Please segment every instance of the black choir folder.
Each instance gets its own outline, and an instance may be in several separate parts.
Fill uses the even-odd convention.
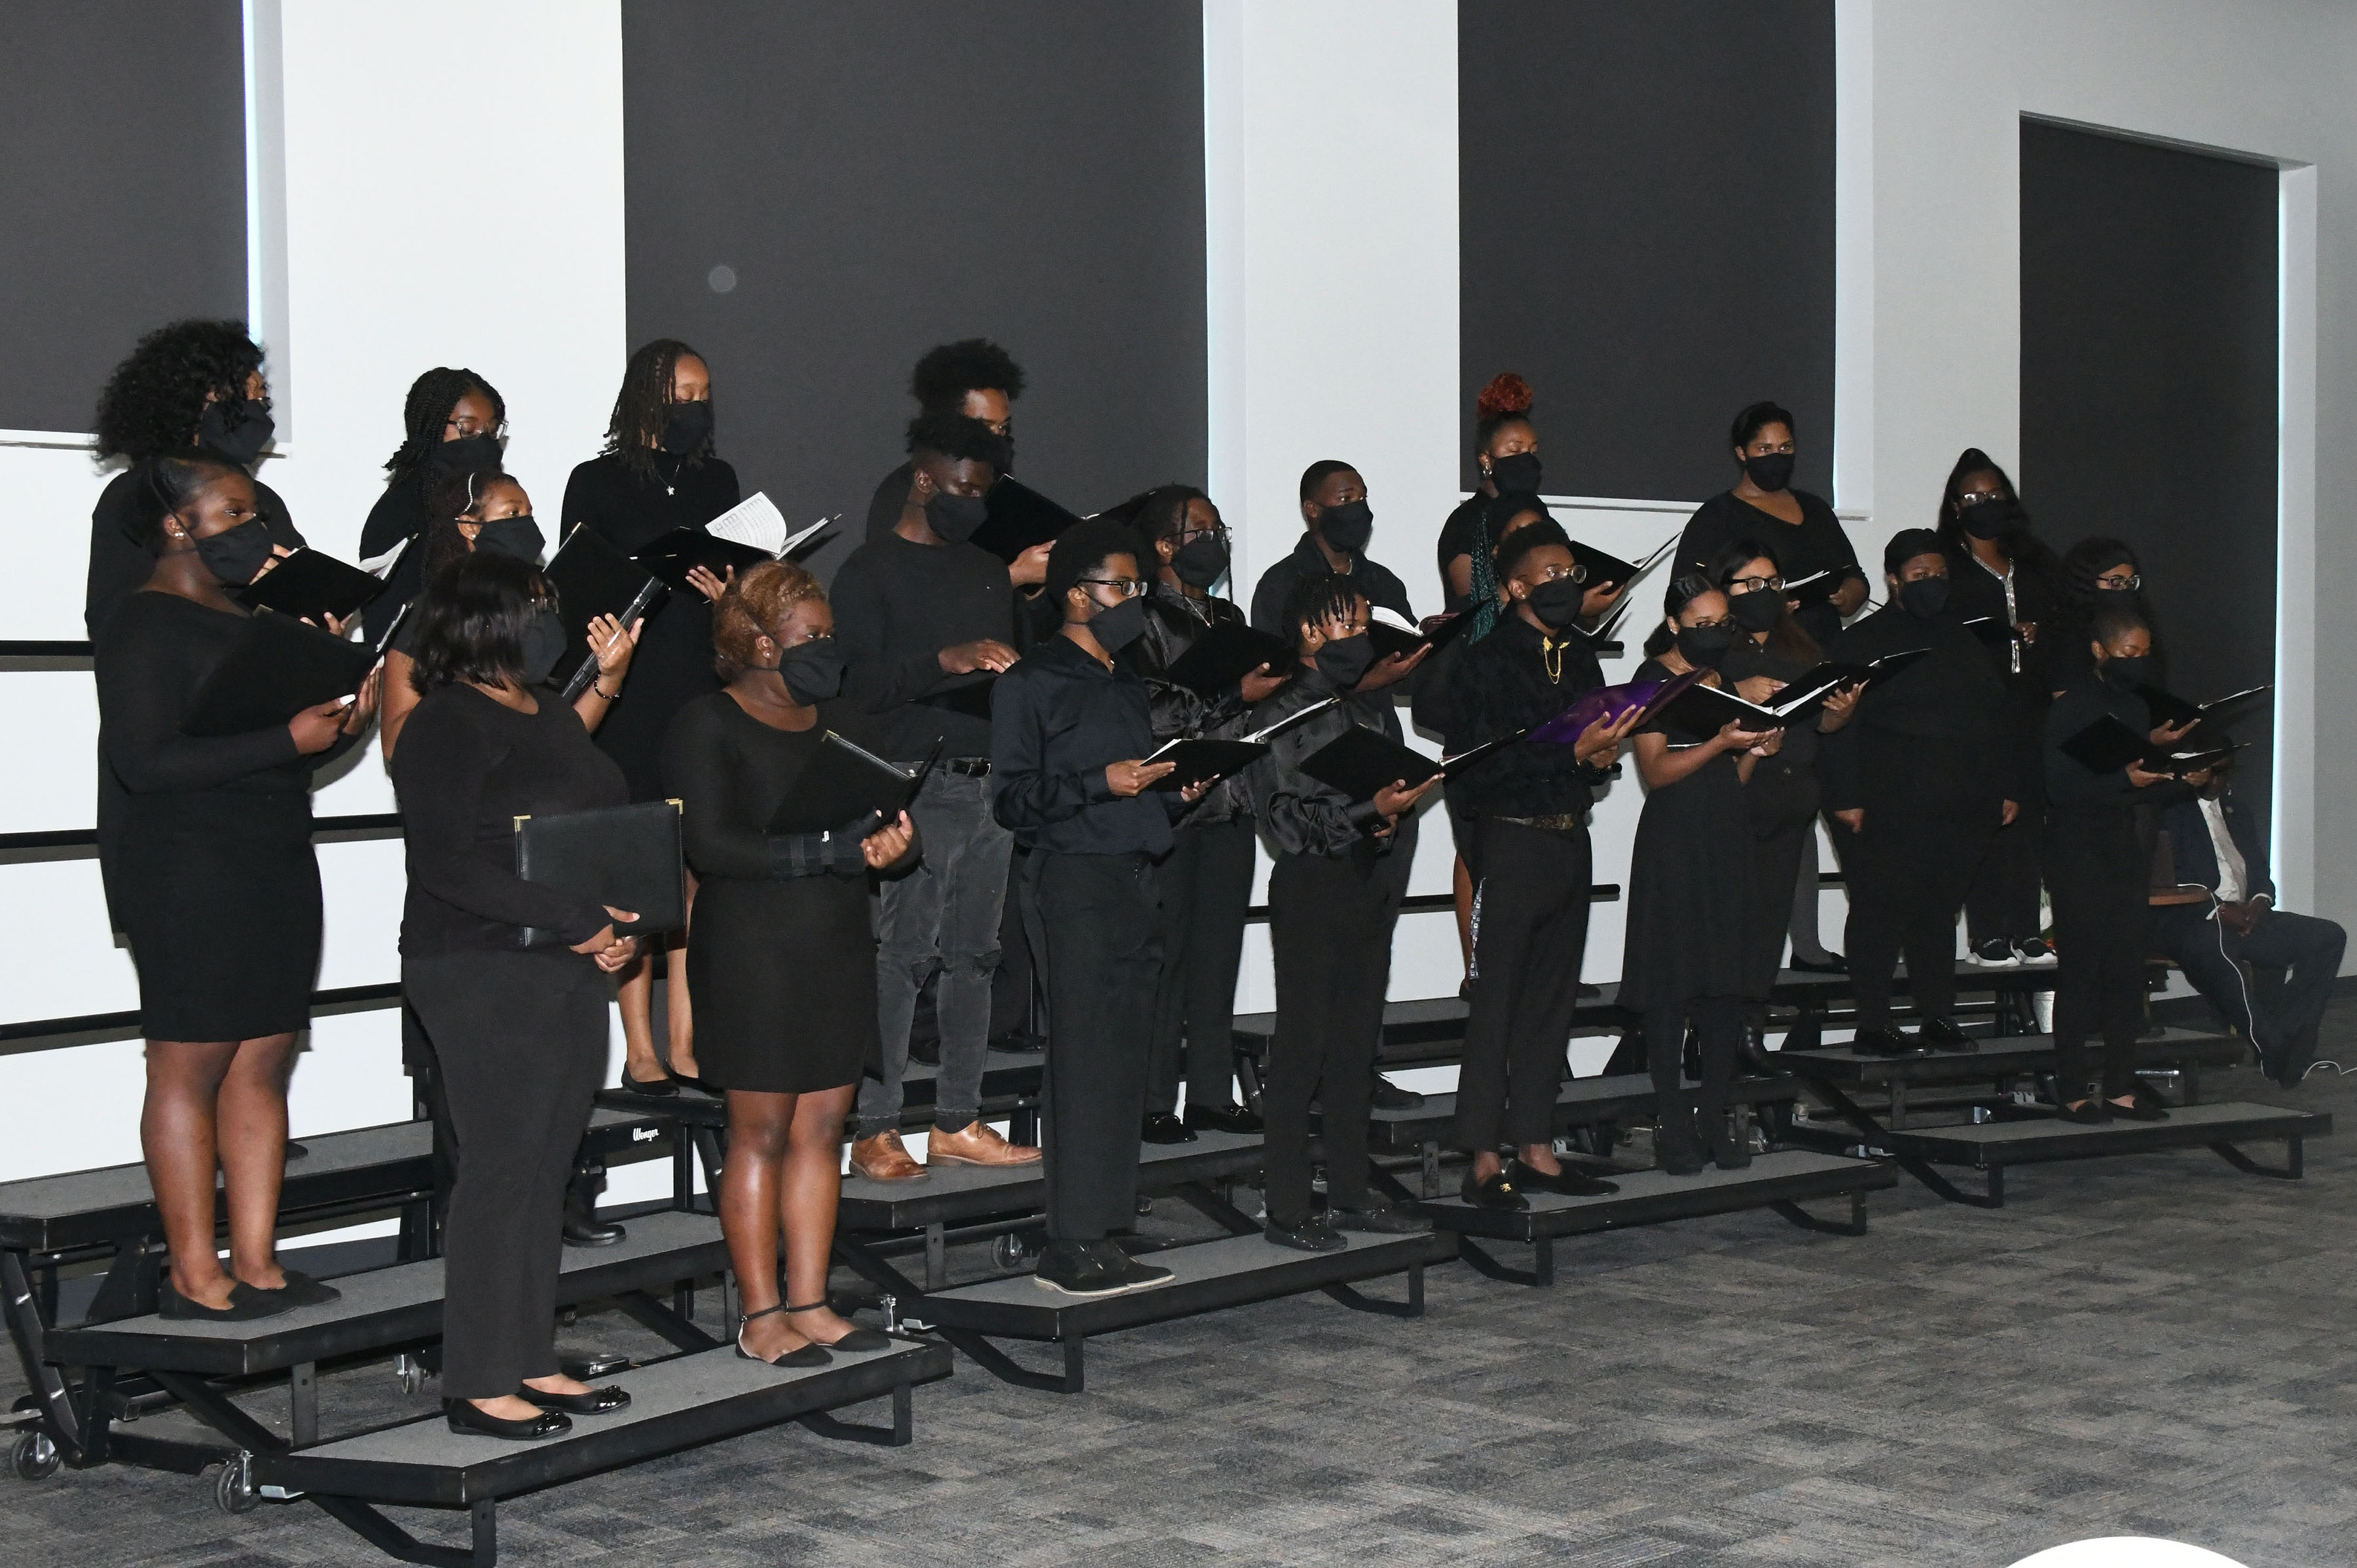
[[[1028,548],[1052,541],[1080,518],[1074,513],[1008,475],[1001,475],[985,494],[986,516],[970,541],[1011,564]]]
[[[1469,629],[1472,619],[1470,610],[1426,619],[1420,625],[1414,625],[1394,612],[1379,607],[1372,607],[1367,633],[1379,658],[1412,655],[1427,644],[1437,649],[1446,645]]]
[[[1207,629],[1167,671],[1167,679],[1207,697],[1215,696],[1265,664],[1273,673],[1284,673],[1294,660],[1293,647],[1284,639],[1255,629],[1240,620],[1219,624]]]
[[[307,547],[277,560],[275,564],[237,593],[246,605],[318,622],[328,617],[345,620],[383,591],[386,585],[371,573]]]
[[[1412,789],[1444,772],[1443,763],[1371,729],[1355,725],[1301,761],[1301,771],[1345,794],[1353,803],[1370,800],[1383,788],[1401,781]]]
[[[333,700],[356,695],[377,659],[375,650],[363,644],[345,640],[289,616],[264,609],[250,617],[221,662],[199,687],[180,724],[189,736],[210,737],[245,734],[285,725],[301,712]]]
[[[2106,714],[2060,744],[2061,750],[2093,773],[2104,776],[2135,764],[2150,773],[2175,779],[2212,766],[2229,757],[2237,747],[2232,745],[2183,747],[2174,750],[2156,746],[2147,735],[2140,734],[2114,714]]]
[[[566,646],[550,679],[561,686],[568,704],[584,692],[597,676],[597,663],[587,645],[589,623],[597,615],[613,615],[625,628],[646,615],[669,593],[666,585],[592,530],[577,523],[543,573],[556,592],[558,613],[566,635]]]
[[[945,744],[937,740],[931,754],[914,769],[907,769],[878,757],[829,729],[823,736],[821,746],[774,811],[767,830],[772,834],[806,834],[857,830],[863,837],[877,822],[889,822],[912,803]]]
[[[689,589],[689,573],[699,565],[724,578],[730,570],[745,570],[768,559],[801,559],[825,541],[815,536],[836,518],[825,519],[791,534],[781,513],[763,492],[757,492],[704,525],[673,529],[634,553],[632,559],[675,588]]]
[[[629,935],[680,930],[686,924],[681,829],[682,802],[674,799],[584,811],[518,816],[514,820],[516,867],[520,879],[571,896],[629,911],[640,918],[634,922],[615,921],[616,933]],[[558,932],[523,927],[520,945],[529,948],[564,944]]]
[[[1275,736],[1334,705],[1340,698],[1329,697],[1301,709],[1254,733],[1235,737],[1178,737],[1167,741],[1140,761],[1148,764],[1166,762],[1173,763],[1173,771],[1147,787],[1153,791],[1171,792],[1238,773],[1272,749],[1269,743]]]
[[[2147,684],[2139,689],[2156,725],[2199,724],[2204,736],[2223,729],[2254,712],[2272,691],[2272,685],[2263,685],[2237,692],[2207,703],[2196,704]]]

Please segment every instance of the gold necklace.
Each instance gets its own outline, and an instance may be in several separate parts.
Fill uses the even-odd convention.
[[[1568,636],[1560,643],[1542,634],[1542,660],[1550,683],[1559,685],[1562,678],[1562,650],[1568,641]]]

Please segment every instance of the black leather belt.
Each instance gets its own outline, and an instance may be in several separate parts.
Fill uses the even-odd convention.
[[[936,770],[943,773],[972,778],[987,777],[993,768],[988,757],[949,757],[936,763]]]

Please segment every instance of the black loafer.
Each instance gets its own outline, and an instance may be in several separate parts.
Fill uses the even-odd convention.
[[[1919,1026],[1917,1038],[1921,1048],[1928,1050],[1970,1053],[1978,1052],[1978,1041],[1965,1034],[1951,1020],[1944,1017],[1926,1018]]]
[[[2104,1108],[2113,1118],[2143,1122],[2155,1122],[2168,1120],[2169,1113],[2165,1107],[2149,1102],[2138,1096],[2131,1104],[2123,1105],[2115,1101],[2104,1101]]]
[[[1598,1197],[1615,1195],[1620,1190],[1617,1184],[1568,1165],[1563,1166],[1558,1174],[1549,1175],[1515,1158],[1507,1167],[1512,1185],[1523,1189],[1546,1191],[1568,1197]]]
[[[1505,1212],[1519,1212],[1528,1210],[1528,1200],[1515,1187],[1512,1179],[1502,1170],[1478,1181],[1470,1171],[1466,1174],[1459,1192],[1466,1203],[1472,1208]]]
[[[280,1301],[289,1309],[331,1304],[341,1299],[341,1291],[299,1271],[281,1266],[285,1285],[274,1290],[253,1287],[259,1294]]]
[[[1430,1220],[1421,1216],[1410,1214],[1387,1204],[1372,1202],[1362,1209],[1330,1206],[1325,1217],[1328,1229],[1336,1231],[1351,1231],[1380,1235],[1415,1235],[1429,1232],[1433,1228]]]
[[[1857,1029],[1851,1047],[1853,1054],[1863,1057],[1893,1058],[1917,1055],[1920,1048],[1916,1043],[1889,1026],[1869,1026]]]
[[[1406,1090],[1394,1084],[1378,1073],[1374,1079],[1371,1097],[1372,1108],[1381,1110],[1405,1110],[1421,1108],[1425,1103],[1425,1096],[1419,1092]]]
[[[1329,1253],[1346,1250],[1348,1240],[1319,1219],[1312,1217],[1293,1227],[1282,1227],[1272,1220],[1264,1225],[1264,1238],[1272,1244],[1291,1250],[1317,1253]]]
[[[570,1418],[558,1410],[544,1409],[534,1418],[510,1420],[489,1415],[467,1399],[448,1399],[444,1402],[447,1424],[453,1433],[482,1435],[511,1441],[534,1441],[558,1437],[571,1431]],[[547,1396],[531,1395],[535,1402]]]
[[[1246,1108],[1232,1105],[1198,1104],[1190,1102],[1185,1109],[1184,1122],[1188,1127],[1244,1135],[1258,1134],[1265,1129],[1263,1118],[1257,1113]]]
[[[2075,1106],[2066,1105],[2058,1108],[2059,1119],[2084,1125],[2105,1125],[2112,1120],[2111,1111],[2102,1101],[2090,1099]]]
[[[183,1297],[173,1285],[167,1273],[159,1283],[158,1316],[164,1319],[184,1321],[236,1322],[257,1320],[294,1309],[295,1303],[285,1298],[283,1292],[264,1291],[233,1280],[229,1290],[229,1306],[218,1310]]]
[[[638,1080],[625,1068],[620,1075],[619,1087],[624,1092],[651,1097],[669,1097],[679,1093],[679,1085],[676,1080],[667,1076],[652,1080]]]
[[[1169,1284],[1176,1277],[1171,1270],[1144,1263],[1132,1257],[1115,1241],[1109,1240],[1100,1242],[1084,1244],[1089,1255],[1098,1262],[1107,1276],[1118,1282],[1124,1293]]]
[[[582,1394],[560,1393],[536,1390],[525,1383],[516,1390],[518,1397],[549,1410],[574,1415],[600,1415],[626,1410],[631,1402],[630,1393],[618,1387],[594,1388]]]
[[[1197,1141],[1195,1133],[1176,1114],[1168,1112],[1147,1113],[1142,1121],[1141,1140],[1149,1144],[1172,1145]]]

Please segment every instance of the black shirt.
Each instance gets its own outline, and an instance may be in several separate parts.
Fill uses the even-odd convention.
[[[984,757],[992,752],[992,721],[947,703],[973,700],[972,687],[988,683],[988,676],[945,674],[938,660],[942,649],[990,639],[1020,646],[1006,564],[973,543],[920,544],[888,532],[857,547],[837,572],[831,591],[838,639],[847,659],[845,693],[883,721],[877,733],[886,756],[894,761],[919,762],[938,739],[945,741],[945,757]]]
[[[1291,639],[1294,630],[1284,624],[1283,604],[1294,585],[1304,577],[1325,574],[1331,570],[1314,535],[1305,531],[1293,553],[1265,571],[1252,596],[1251,625],[1257,629]],[[1388,609],[1413,623],[1415,618],[1402,582],[1394,573],[1367,556],[1353,557],[1350,574],[1372,605]]]
[[[414,600],[422,588],[422,536],[430,520],[424,496],[424,468],[422,465],[392,480],[371,508],[361,532],[359,553],[362,561],[379,556],[404,539],[412,542],[386,580],[386,589],[362,609],[363,630],[371,646],[382,639],[393,616]]]
[[[1586,693],[1605,683],[1589,640],[1575,628],[1552,640],[1513,611],[1502,615],[1490,636],[1468,648],[1455,671],[1448,701],[1451,749],[1459,751],[1556,717]],[[1458,811],[1473,816],[1539,817],[1584,814],[1592,803],[1592,789],[1605,775],[1578,764],[1572,745],[1510,744],[1449,779],[1446,787]]]
[[[1060,633],[1035,649],[997,682],[989,725],[994,815],[1025,847],[1073,854],[1163,854],[1172,846],[1171,814],[1181,803],[1178,793],[1151,791],[1126,798],[1114,795],[1104,774],[1109,763],[1143,758],[1155,748],[1146,683],[1116,659],[1111,670]]]
[[[2147,703],[2138,693],[2121,691],[2098,675],[2075,682],[2054,699],[2044,722],[2043,780],[2049,803],[2062,810],[2116,809],[2124,811],[2151,792],[2138,790],[2129,783],[2125,768],[2098,776],[2061,749],[2064,743],[2108,714],[2119,719],[2139,736],[2148,735],[2153,725]]]
[[[1469,596],[1454,594],[1449,582],[1448,564],[1458,556],[1471,557],[1481,550],[1494,548],[1487,536],[1487,511],[1492,498],[1478,491],[1451,510],[1439,534],[1437,553],[1437,569],[1446,613],[1454,613],[1468,607]]]
[[[1345,695],[1343,700],[1286,730],[1272,740],[1272,752],[1251,766],[1242,777],[1260,829],[1280,853],[1329,856],[1390,853],[1394,838],[1372,836],[1383,822],[1372,800],[1358,802],[1303,772],[1299,763],[1354,726],[1376,729],[1395,740],[1402,738],[1396,717],[1388,706],[1376,711]],[[1253,708],[1244,722],[1249,732],[1262,729],[1339,693],[1315,667],[1299,667],[1287,683]]]
[[[1740,499],[1730,490],[1706,500],[1690,518],[1678,545],[1676,572],[1707,575],[1720,551],[1740,538],[1755,539],[1774,548],[1781,575],[1788,583],[1824,571],[1831,572],[1829,586],[1837,587],[1846,577],[1866,580],[1852,544],[1829,503],[1814,494],[1795,489],[1790,492],[1801,503],[1802,520],[1796,526]],[[1842,618],[1828,601],[1813,598],[1794,617],[1821,646],[1829,646],[1842,629]]]
[[[135,470],[125,470],[108,483],[93,508],[86,581],[85,628],[94,645],[100,639],[109,619],[127,596],[140,589],[155,571],[156,556],[143,542],[149,523],[162,510],[163,502],[147,480]],[[283,499],[269,486],[254,481],[258,512],[274,543],[291,549],[304,548],[305,539],[295,527]]]
[[[1986,766],[2004,781],[2007,799],[2023,800],[2020,764],[2007,746],[2007,690],[1976,637],[1950,614],[1921,620],[1897,606],[1886,606],[1843,632],[1826,651],[1833,660],[1861,663],[1907,650],[1930,649],[1930,654],[1864,693],[1847,725],[1820,738],[1820,772],[1826,809],[1839,811],[1863,806],[1860,749],[1879,746],[1904,748],[1923,741],[1966,743],[1986,747]]]
[[[220,610],[172,593],[138,591],[125,596],[95,645],[94,671],[101,712],[101,751],[113,775],[134,795],[225,792],[236,794],[305,792],[314,770],[354,743],[345,736],[328,752],[304,757],[285,725],[229,736],[190,736],[181,733],[180,723],[197,692],[239,639],[248,618],[242,613]]]
[[[1210,698],[1165,677],[1165,673],[1212,626],[1243,623],[1244,614],[1232,601],[1213,596],[1191,597],[1157,580],[1148,586],[1146,631],[1120,655],[1121,661],[1138,673],[1147,684],[1154,735],[1158,742],[1179,736],[1232,736],[1242,733],[1243,704],[1240,682]],[[1186,816],[1190,827],[1232,822],[1249,812],[1249,804],[1236,779],[1218,781]]]

